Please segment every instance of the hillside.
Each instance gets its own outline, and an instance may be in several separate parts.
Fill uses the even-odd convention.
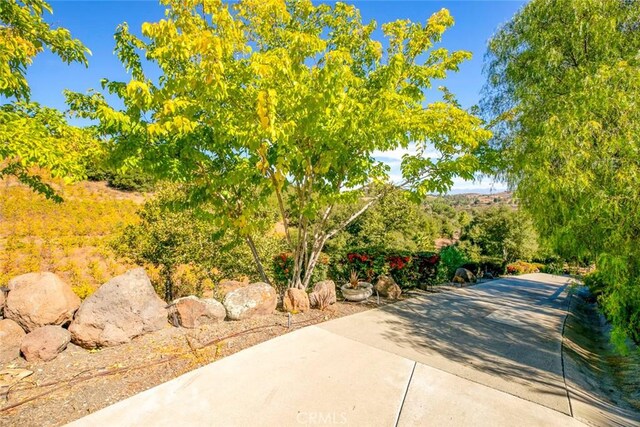
[[[79,296],[84,297],[105,281],[125,271],[128,265],[114,254],[109,244],[119,230],[137,221],[136,211],[145,198],[142,194],[117,191],[100,182],[83,182],[73,185],[56,184],[57,189],[64,199],[63,203],[57,204],[44,198],[12,180],[2,180],[0,184],[0,286],[4,286],[9,279],[17,275],[35,271],[51,271],[58,274],[70,283]]]
[[[515,208],[517,205],[510,191],[503,192],[492,194],[465,193],[459,194],[442,196],[443,199],[448,201],[453,207],[464,210],[492,207],[498,205],[506,205]]]
[[[115,254],[112,244],[123,228],[138,221],[137,211],[148,196],[141,193],[122,191],[111,188],[104,182],[85,182],[69,185],[58,182],[54,185],[65,201],[59,204],[47,200],[13,180],[0,180],[0,286],[4,286],[11,277],[34,271],[50,271],[58,274],[71,284],[78,295],[84,298],[108,279],[125,271],[131,264]],[[459,236],[461,213],[502,205],[515,206],[510,192],[504,192],[491,195],[469,193],[428,198],[423,205],[426,212],[439,224],[440,234],[434,242],[437,249],[455,242]]]

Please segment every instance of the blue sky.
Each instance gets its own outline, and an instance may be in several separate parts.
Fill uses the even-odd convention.
[[[46,17],[47,21],[57,26],[66,27],[92,51],[88,69],[80,65],[66,65],[47,52],[38,56],[28,71],[28,78],[32,91],[32,99],[42,104],[66,110],[62,91],[66,89],[83,92],[91,88],[99,88],[100,79],[106,77],[115,80],[128,78],[118,60],[113,54],[113,34],[117,25],[126,21],[133,32],[138,32],[141,24],[146,21],[155,21],[163,17],[163,9],[155,0],[135,1],[50,1],[54,14]],[[380,24],[398,19],[408,19],[425,22],[431,14],[443,8],[448,8],[457,23],[445,33],[441,45],[451,50],[467,50],[473,53],[473,59],[461,65],[460,73],[453,73],[443,82],[458,98],[464,108],[479,103],[481,89],[484,81],[482,73],[483,58],[488,40],[500,25],[509,20],[525,1],[396,1],[364,0],[352,2],[360,9],[364,21],[375,19]],[[480,191],[485,192],[492,190],[492,183],[486,179],[482,182],[469,182],[457,181],[452,192]],[[387,153],[379,153],[379,157],[391,165],[393,175],[397,175],[401,151]],[[502,190],[504,186],[496,185],[494,191]]]

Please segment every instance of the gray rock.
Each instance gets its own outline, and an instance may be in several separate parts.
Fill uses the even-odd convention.
[[[14,321],[9,319],[0,320],[0,363],[7,363],[20,356],[20,347],[22,339],[26,334],[22,327]]]
[[[473,283],[477,282],[476,281],[476,276],[470,271],[464,268],[458,268],[455,273],[454,280],[454,282]]]
[[[10,291],[7,297],[4,313],[4,317],[14,320],[28,332],[42,326],[49,325],[62,325],[71,321],[74,313],[80,305],[81,301],[68,284],[63,281],[55,274],[48,272],[42,273],[30,273],[16,277],[9,282]]]
[[[58,326],[48,325],[34,330],[25,336],[22,341],[20,349],[26,360],[30,362],[45,361],[49,361],[54,359],[66,348],[70,341],[71,335],[68,330]]]
[[[161,329],[167,325],[167,311],[165,303],[156,294],[143,268],[136,268],[112,279],[103,285],[83,302],[69,328],[72,336],[72,342],[85,348],[91,348],[113,346],[129,342],[134,337]]]
[[[231,320],[240,320],[257,316],[272,314],[276,307],[277,303],[277,294],[274,288],[263,282],[257,282],[230,292],[225,296],[223,304],[227,312],[227,317]]]
[[[190,296],[177,299],[173,302],[171,312],[169,316],[170,321],[176,326],[188,328],[196,328],[202,325],[216,323],[225,319],[226,315],[225,307],[219,301],[209,298],[205,298],[201,299],[194,296]]]

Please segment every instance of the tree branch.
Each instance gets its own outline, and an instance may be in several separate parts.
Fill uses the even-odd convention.
[[[290,249],[293,249],[293,246],[288,224],[288,222],[284,205],[281,192],[279,188],[278,184],[272,171],[270,170],[270,174],[275,190],[277,197],[280,212],[284,226],[285,232],[285,236]]]

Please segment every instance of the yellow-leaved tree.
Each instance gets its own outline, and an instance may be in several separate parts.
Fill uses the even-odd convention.
[[[81,177],[85,171],[84,163],[90,147],[97,147],[89,131],[69,126],[63,114],[56,109],[44,107],[29,101],[30,90],[26,77],[26,70],[36,56],[47,48],[67,63],[78,62],[87,64],[86,56],[90,51],[79,41],[72,38],[69,31],[64,28],[53,28],[42,18],[45,12],[52,12],[51,7],[43,0],[1,0],[0,5],[0,93],[6,100],[0,107],[0,178],[13,175],[36,191],[56,200],[60,200],[51,187],[43,181],[40,175],[41,169],[47,169],[52,175],[71,179]]]
[[[430,101],[425,97],[434,80],[444,79],[448,71],[457,71],[460,63],[470,57],[470,53],[437,47],[445,30],[455,22],[447,10],[440,10],[424,24],[401,20],[382,25],[383,39],[375,40],[376,22],[363,23],[357,8],[343,3],[313,5],[312,1],[249,0],[227,3],[217,0],[166,0],[166,19],[143,24],[139,36],[131,33],[126,23],[120,26],[115,34],[117,54],[131,75],[130,82],[102,81],[103,89],[123,100],[124,108],[114,108],[101,93],[67,94],[72,109],[82,116],[98,120],[100,131],[115,140],[115,155],[124,167],[142,167],[159,177],[185,183],[190,193],[184,205],[201,204],[226,226],[245,236],[259,267],[261,260],[251,237],[261,231],[260,209],[268,196],[276,194],[288,244],[295,259],[289,286],[307,288],[325,242],[378,201],[380,195],[365,197],[370,185],[388,180],[389,167],[374,157],[374,152],[415,146],[415,152],[402,158],[403,182],[399,184],[421,195],[449,188],[455,175],[470,178],[487,164],[479,160],[487,148],[488,132],[477,117],[462,109],[447,91]],[[347,202],[354,208],[345,218],[336,218],[335,205]],[[144,72],[151,65],[161,73],[157,79]],[[426,154],[435,149],[437,156]]]

